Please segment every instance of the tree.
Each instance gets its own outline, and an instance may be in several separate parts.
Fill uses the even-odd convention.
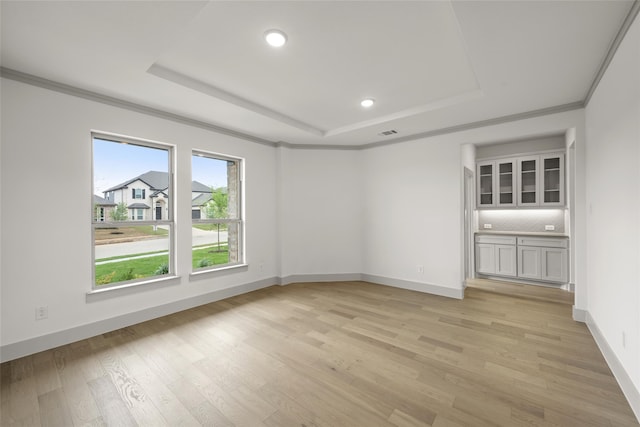
[[[211,187],[212,191],[211,198],[205,205],[206,219],[223,219],[228,217],[228,195],[226,189],[222,187],[217,189]],[[216,223],[217,233],[217,240],[218,252],[220,249],[220,223]]]
[[[114,221],[126,221],[128,218],[128,209],[126,203],[122,202],[118,204],[117,204],[113,211],[111,213],[111,219]]]
[[[208,201],[205,206],[206,214],[207,219],[222,219],[227,218],[228,214],[228,195],[225,188],[221,187],[221,188],[216,189],[212,187],[212,191],[211,200]]]

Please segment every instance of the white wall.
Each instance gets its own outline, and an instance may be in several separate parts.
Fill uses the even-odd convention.
[[[636,413],[640,414],[640,162],[640,21],[636,19],[618,50],[586,109],[586,195],[588,208],[587,223],[587,239],[588,311],[595,325],[631,378],[635,386],[636,399],[635,404]],[[626,336],[626,345],[623,347],[623,332]]]
[[[564,151],[566,147],[565,139],[564,135],[557,135],[538,138],[532,138],[519,141],[481,146],[477,148],[476,155],[476,159],[489,159],[498,157],[515,156],[521,156],[525,153],[548,151]]]
[[[461,148],[466,144],[484,145],[552,134],[561,134],[570,128],[583,126],[583,110],[578,110],[517,121],[364,150],[363,160],[365,228],[363,252],[364,275],[385,278],[381,282],[452,296],[462,297],[463,257],[462,224],[462,180],[461,165],[468,163],[468,151]],[[419,272],[419,265],[424,267],[424,273]]]
[[[461,290],[461,230],[460,213],[461,165],[459,144],[419,140],[411,142],[371,149],[364,152],[364,183],[365,201],[364,270],[366,274],[433,285]]]
[[[465,167],[472,171],[475,176],[476,160],[477,147],[473,144],[463,144],[461,147],[461,161],[462,167]]]
[[[276,149],[170,121],[8,80],[2,79],[2,157],[1,161],[2,233],[2,279],[1,336],[3,346],[182,300],[225,288],[265,281],[273,284],[277,275],[276,188]],[[127,292],[112,291],[105,295],[87,300],[87,291],[91,289],[91,162],[91,129],[123,134],[176,145],[178,188],[185,189],[178,194],[177,229],[177,269],[180,279],[163,286],[151,286]],[[197,280],[189,280],[191,236],[191,180],[190,176],[191,152],[193,148],[218,152],[246,158],[246,215],[248,268],[204,276]],[[49,319],[35,322],[35,306],[49,306]],[[259,271],[256,260],[260,260],[264,270]]]
[[[281,235],[282,253],[281,276],[286,282],[302,275],[339,275],[360,274],[362,270],[362,241],[363,225],[361,152],[352,150],[321,150],[280,148],[281,162]]]

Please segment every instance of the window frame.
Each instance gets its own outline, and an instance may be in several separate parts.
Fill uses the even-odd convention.
[[[190,218],[192,231],[195,224],[237,224],[238,232],[237,240],[238,242],[238,261],[197,268],[193,266],[193,236],[191,247],[191,275],[195,275],[246,266],[246,254],[245,227],[246,223],[245,216],[244,183],[245,160],[244,158],[198,149],[193,149],[191,155],[191,174],[190,185],[194,181],[193,172],[193,156],[208,158],[213,160],[230,161],[237,163],[237,218],[228,218],[224,219],[214,218],[209,219],[203,218],[196,219],[192,217]]]
[[[138,200],[144,200],[145,198],[145,192],[143,188],[134,188],[133,191],[133,199]]]
[[[175,233],[176,228],[174,199],[176,194],[175,190],[176,186],[175,177],[176,164],[175,160],[176,152],[176,145],[106,132],[91,130],[90,135],[91,157],[91,199],[93,207],[93,200],[95,177],[94,165],[95,161],[94,144],[95,139],[122,144],[128,144],[167,151],[168,186],[166,191],[167,195],[167,218],[160,220],[151,219],[141,220],[129,219],[129,214],[127,221],[113,221],[105,215],[104,221],[100,221],[92,215],[91,222],[91,289],[89,293],[93,293],[133,286],[151,284],[177,277],[176,270],[176,249],[175,244],[176,240]],[[168,243],[168,273],[161,275],[144,277],[126,281],[122,281],[101,285],[96,284],[95,232],[97,227],[122,226],[123,222],[132,226],[159,225],[167,225],[169,229],[167,237]],[[132,209],[134,216],[137,209]]]

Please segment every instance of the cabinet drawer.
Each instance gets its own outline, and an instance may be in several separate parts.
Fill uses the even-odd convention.
[[[520,246],[548,247],[553,248],[568,248],[568,239],[560,238],[529,237],[517,237],[517,244]]]
[[[516,240],[517,240],[515,236],[507,236],[485,235],[475,235],[475,242],[478,243],[499,244],[500,245],[516,245]]]

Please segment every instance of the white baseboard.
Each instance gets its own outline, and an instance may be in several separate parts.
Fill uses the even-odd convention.
[[[404,280],[375,275],[356,273],[346,273],[342,274],[329,274],[293,275],[280,278],[279,285],[286,285],[296,283],[323,282],[350,281],[363,281],[426,293],[458,299],[463,299],[464,293],[464,288],[457,289],[431,284]]]
[[[464,288],[451,288],[432,284],[409,281],[401,279],[390,278],[376,275],[362,274],[361,276],[361,280],[373,283],[379,284],[410,290],[426,293],[458,299],[463,299],[464,295]]]
[[[362,280],[362,275],[359,273],[341,273],[337,274],[313,274],[291,275],[279,278],[279,285],[286,285],[294,283],[328,282],[349,281],[358,281]]]
[[[639,422],[640,422],[640,390],[638,390],[622,364],[617,357],[588,311],[585,311],[585,318],[587,326],[613,374],[622,390]]]
[[[572,308],[572,316],[573,320],[584,323],[586,322],[587,311],[582,309],[578,309],[575,305]]]
[[[357,273],[345,273],[341,274],[322,274],[294,275],[264,279],[254,282],[214,291],[204,294],[99,321],[4,345],[0,347],[0,362],[4,362],[88,338],[146,321],[238,295],[275,285],[287,285],[293,283],[350,281],[364,281],[453,298],[462,299],[464,294],[464,289],[456,289],[435,285],[377,276]]]
[[[158,306],[71,328],[1,346],[0,351],[0,362],[4,362],[95,336],[146,321],[238,295],[275,285],[279,282],[277,278],[269,278],[250,283],[239,285],[176,301]]]

